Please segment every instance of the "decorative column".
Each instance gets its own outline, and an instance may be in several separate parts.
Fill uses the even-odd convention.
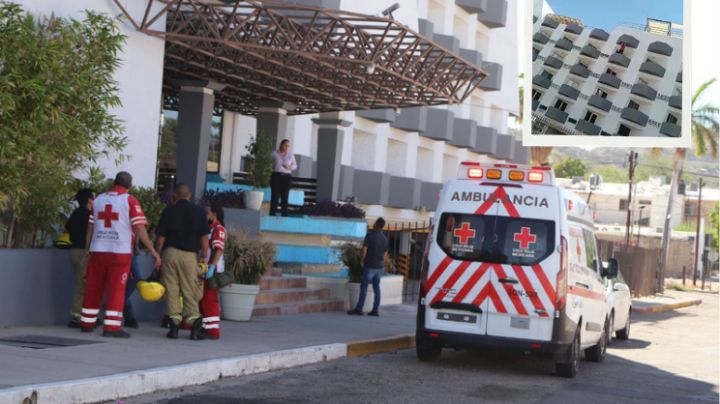
[[[325,200],[337,201],[339,197],[342,155],[344,135],[343,128],[348,127],[352,122],[341,119],[339,113],[322,113],[318,118],[314,118],[313,122],[319,126],[318,130],[317,153],[317,197],[318,201]]]
[[[279,142],[285,138],[287,131],[287,110],[284,103],[277,101],[265,100],[257,102],[258,107],[256,132],[259,136],[261,132],[266,137],[272,140],[275,148],[279,145]]]
[[[182,80],[175,83],[180,86],[177,135],[176,170],[176,182],[188,185],[195,196],[200,198],[204,193],[208,159],[208,152],[211,134],[213,110],[214,106],[214,92],[222,89],[223,85],[214,82]]]

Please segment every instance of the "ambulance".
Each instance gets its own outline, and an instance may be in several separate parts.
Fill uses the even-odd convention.
[[[448,182],[443,188],[425,251],[422,268],[416,328],[416,350],[419,360],[426,361],[437,359],[443,348],[507,348],[550,356],[554,359],[557,375],[575,377],[583,352],[586,359],[598,362],[604,360],[610,330],[603,277],[609,272],[616,272],[617,262],[612,258],[605,267],[599,258],[591,211],[586,203],[576,195],[555,185],[552,168],[505,164],[483,164],[465,161],[460,167],[457,179]]]

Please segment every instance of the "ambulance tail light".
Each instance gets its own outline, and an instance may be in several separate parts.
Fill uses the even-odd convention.
[[[509,172],[508,177],[510,180],[517,181],[523,181],[525,177],[525,172],[521,171],[514,170]]]
[[[543,172],[535,171],[530,171],[528,174],[527,178],[528,182],[536,183],[540,183],[544,181],[544,176]]]
[[[560,251],[560,268],[557,274],[556,282],[555,307],[557,310],[561,310],[565,307],[567,294],[568,282],[568,243],[566,238],[561,236]]]
[[[502,176],[502,171],[498,169],[488,169],[486,173],[486,177],[487,179],[496,180],[500,179]]]
[[[467,170],[467,174],[468,178],[475,179],[479,179],[483,177],[483,169],[478,167],[472,167]]]

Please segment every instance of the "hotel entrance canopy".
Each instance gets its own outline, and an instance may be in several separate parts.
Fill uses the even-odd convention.
[[[120,0],[113,0],[139,32],[165,39],[164,84],[171,91],[172,81],[192,79],[217,82],[224,86],[216,95],[216,99],[225,109],[246,114],[256,114],[259,101],[273,100],[287,105],[288,115],[361,109],[392,108],[460,103],[468,97],[486,75],[481,69],[395,20],[381,17],[273,1],[165,0],[148,0],[143,18],[135,18],[127,12]]]

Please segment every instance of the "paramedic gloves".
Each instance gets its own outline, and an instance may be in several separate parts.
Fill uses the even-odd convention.
[[[214,275],[215,269],[215,265],[213,264],[209,264],[208,267],[207,273],[205,275],[205,279],[210,279]]]

